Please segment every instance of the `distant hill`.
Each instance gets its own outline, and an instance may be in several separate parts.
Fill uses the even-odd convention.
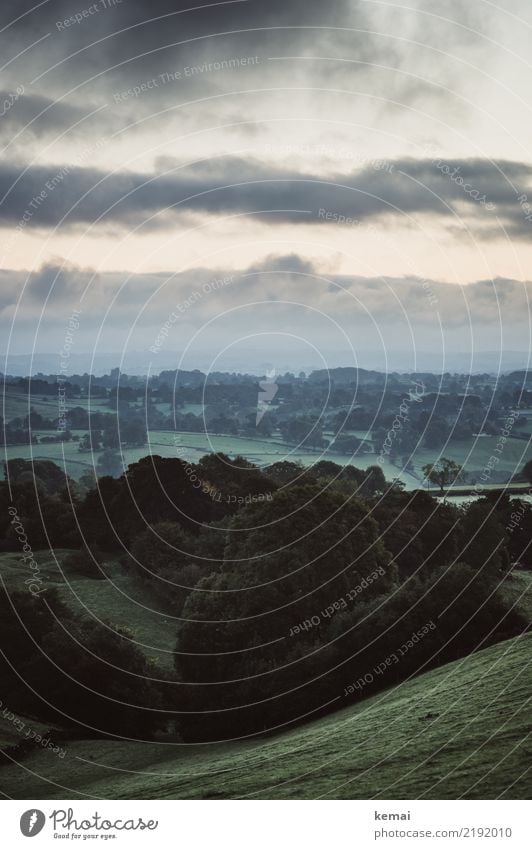
[[[532,370],[521,370],[511,372],[508,376],[510,380],[514,380],[516,382],[520,384],[527,384],[532,383]]]
[[[339,385],[343,384],[348,385],[355,383],[362,385],[366,383],[384,383],[386,378],[385,374],[381,372],[352,367],[340,367],[338,368],[324,369],[313,371],[309,376],[309,381],[314,383],[329,382]]]
[[[472,351],[446,350],[444,357],[441,350],[406,349],[397,351],[388,346],[381,350],[371,350],[363,346],[357,352],[357,362],[365,370],[375,370],[380,374],[393,372],[410,373],[415,371],[440,374],[444,372],[467,374],[489,373],[494,374],[506,373],[525,368],[530,361],[529,351],[485,351],[477,347]],[[139,351],[131,350],[120,352],[72,352],[69,358],[69,374],[82,374],[90,371],[95,375],[104,375],[119,366],[123,373],[142,375],[157,373],[162,370],[191,369],[190,359],[183,360],[182,352],[165,349],[155,356],[147,349]],[[213,358],[217,360],[218,368],[231,373],[243,371],[261,375],[272,358],[272,351],[268,349],[257,349],[247,358],[228,352],[218,360],[218,351],[204,351],[195,349],[193,367],[211,373]],[[56,375],[60,368],[60,359],[57,352],[37,352],[33,354],[17,354],[11,353],[2,355],[2,369],[6,374],[23,376],[40,372]],[[302,370],[309,374],[320,361],[308,362],[289,349],[276,351],[277,358],[282,357],[282,363],[277,366],[277,372],[291,371],[296,374]],[[332,370],[336,370],[345,360],[344,356],[340,361],[336,350],[322,350],[321,354]]]

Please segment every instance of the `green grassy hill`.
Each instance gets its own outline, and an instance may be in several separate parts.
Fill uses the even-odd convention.
[[[257,741],[220,745],[196,746],[165,742],[144,744],[123,742],[77,741],[67,745],[67,756],[61,760],[50,751],[37,751],[17,765],[0,768],[0,780],[5,794],[12,798],[257,798],[310,799],[393,798],[529,798],[532,792],[530,718],[532,633],[502,643],[428,673],[304,727]]]
[[[58,589],[63,601],[78,613],[127,628],[136,646],[161,667],[173,670],[173,653],[175,646],[177,622],[171,616],[160,611],[160,604],[133,575],[126,573],[112,558],[103,562],[107,580],[92,579],[79,574],[65,564],[66,555],[73,553],[66,549],[55,549],[55,559],[50,551],[37,551],[34,555],[41,571],[43,586]],[[24,580],[29,575],[21,563],[20,555],[14,552],[0,554],[0,581],[8,592],[25,591]]]

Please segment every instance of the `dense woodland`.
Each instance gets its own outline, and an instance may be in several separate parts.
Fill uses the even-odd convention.
[[[106,580],[106,564],[113,560],[148,591],[155,607],[176,619],[175,672],[162,671],[140,651],[125,629],[76,614],[44,582],[36,591],[2,595],[0,621],[3,692],[10,709],[70,728],[71,733],[105,734],[147,739],[171,733],[191,742],[263,733],[326,712],[427,669],[525,631],[527,623],[508,601],[504,589],[515,568],[531,568],[532,506],[496,490],[461,508],[435,499],[422,490],[407,493],[385,480],[379,465],[364,471],[323,460],[308,468],[284,460],[261,471],[243,458],[210,454],[196,464],[152,455],[130,466],[125,474],[75,483],[50,461],[9,460],[0,489],[0,543],[4,551],[20,552],[19,532],[21,525],[33,551],[70,549],[68,566],[93,581]]]

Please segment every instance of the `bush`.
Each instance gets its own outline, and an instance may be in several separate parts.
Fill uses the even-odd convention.
[[[47,590],[38,599],[23,593],[14,593],[10,599],[4,592],[0,598],[0,647],[3,653],[0,662],[5,700],[13,711],[47,721],[76,728],[87,734],[148,738],[166,726],[165,715],[156,710],[162,706],[161,689],[149,679],[159,677],[157,672],[122,630],[111,624],[74,616],[54,591]]]
[[[67,555],[64,559],[63,563],[63,567],[66,571],[78,574],[84,577],[102,580],[106,578],[105,572],[102,567],[103,560],[101,552],[95,547],[90,550],[85,548]]]

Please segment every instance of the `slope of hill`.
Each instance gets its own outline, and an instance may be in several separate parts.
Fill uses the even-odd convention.
[[[526,634],[454,662],[296,730],[250,742],[221,745],[195,746],[164,742],[146,744],[108,741],[77,741],[67,745],[67,755],[62,761],[50,751],[37,751],[19,764],[0,768],[0,781],[5,795],[12,798],[188,798],[283,798],[287,799],[418,798],[529,798],[532,792],[530,718],[532,634]]]
[[[122,627],[127,628],[135,645],[159,666],[173,669],[173,653],[175,646],[177,622],[170,616],[159,611],[160,605],[130,573],[126,573],[111,557],[104,564],[106,580],[100,580],[84,576],[68,565],[66,557],[73,552],[67,549],[56,549],[53,556],[49,551],[36,551],[34,555],[42,575],[44,587],[57,589],[63,601],[77,613],[91,617],[98,621],[105,620]],[[13,552],[0,553],[0,592],[3,586],[9,593],[28,590],[23,581],[28,577],[28,572],[21,563],[20,554]]]

